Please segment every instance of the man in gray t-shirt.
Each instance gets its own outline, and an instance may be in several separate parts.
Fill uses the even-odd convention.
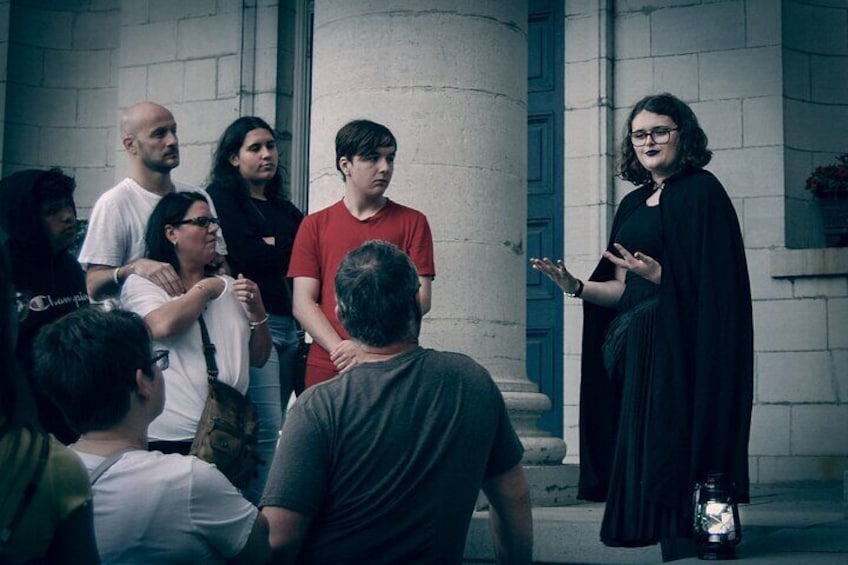
[[[421,316],[416,297],[419,285],[417,271],[407,256],[391,243],[371,241],[351,252],[341,264],[335,280],[339,319],[368,355],[368,361],[304,392],[289,412],[260,506],[269,521],[271,545],[278,561],[306,563],[461,563],[466,534],[478,492],[482,486],[490,502],[490,514],[499,560],[511,563],[530,563],[532,555],[532,522],[528,487],[520,461],[523,449],[511,425],[502,397],[487,371],[467,356],[424,349],[417,345]]]

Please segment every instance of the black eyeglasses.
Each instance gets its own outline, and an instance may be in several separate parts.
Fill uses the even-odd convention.
[[[633,146],[641,147],[645,145],[649,136],[653,139],[654,143],[660,145],[666,144],[670,141],[670,133],[679,129],[678,127],[672,128],[661,126],[662,127],[657,127],[647,132],[643,130],[638,130],[630,133],[630,138]]]
[[[177,225],[189,224],[197,226],[206,229],[212,224],[219,225],[219,219],[215,217],[199,216],[200,217],[191,218],[183,220],[177,223]]]
[[[152,358],[150,361],[151,366],[155,365],[162,371],[163,371],[169,368],[169,350],[155,350]]]

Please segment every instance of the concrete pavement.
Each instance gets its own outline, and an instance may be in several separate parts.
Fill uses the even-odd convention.
[[[737,549],[737,558],[753,565],[776,564],[811,565],[837,564],[848,565],[848,503],[847,482],[841,482],[768,485],[752,485],[751,504],[740,505],[740,520],[743,526],[743,538]],[[602,503],[580,503],[568,506],[534,509],[534,562],[538,564],[645,564],[661,563],[659,546],[629,549],[605,547],[598,538],[603,510]],[[493,563],[493,556],[486,512],[475,512],[466,544],[466,563]],[[673,562],[685,564],[704,563],[694,557]]]

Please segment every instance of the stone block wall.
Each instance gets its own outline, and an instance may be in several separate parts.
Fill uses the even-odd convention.
[[[786,0],[782,12],[772,0],[724,0],[701,4],[685,2],[568,3],[566,18],[566,234],[566,255],[578,276],[591,272],[607,239],[610,208],[634,187],[615,179],[610,189],[601,178],[611,174],[628,109],[645,94],[670,91],[691,105],[709,138],[714,157],[708,168],[719,177],[733,200],[745,237],[754,302],[755,334],[755,402],[750,447],[752,480],[762,482],[840,478],[848,465],[848,447],[839,431],[848,423],[848,372],[845,330],[848,326],[848,269],[833,266],[784,270],[774,267],[786,259],[778,251],[790,245],[790,232],[814,232],[817,222],[790,212],[791,196],[820,157],[846,150],[843,97],[848,95],[842,54],[848,46],[848,7],[826,8],[798,0]],[[578,461],[578,407],[581,311],[579,302],[565,302],[565,424],[568,461]],[[613,143],[604,143],[603,126],[609,125]],[[605,30],[611,30],[614,39],[604,42]],[[611,125],[600,116],[611,114]],[[614,73],[604,69],[611,60]],[[820,256],[802,258],[816,263]]]
[[[7,20],[0,23],[4,32],[8,32],[5,83],[2,94],[5,98],[3,142],[3,175],[31,167],[43,168],[58,166],[77,179],[77,201],[82,209],[90,206],[104,187],[111,184],[114,146],[114,110],[116,97],[118,36],[115,32],[119,19],[119,1],[84,2],[22,2],[6,3]]]
[[[257,114],[279,128],[278,115],[291,110],[277,101],[277,67],[278,1],[190,0],[181,3],[164,0],[30,0],[17,2],[0,2],[0,59],[7,68],[0,84],[0,108],[5,106],[0,145],[4,175],[24,168],[60,166],[77,180],[76,199],[81,217],[85,217],[98,196],[127,174],[127,164],[117,129],[119,111],[139,101],[150,100],[166,105],[177,118],[181,149],[181,166],[173,172],[176,179],[202,185],[208,176],[214,146],[226,126],[240,115]]]
[[[261,18],[276,21],[276,3],[250,4],[234,1],[220,2],[199,0],[182,2],[123,0],[121,13],[118,104],[119,110],[142,100],[152,100],[169,108],[177,120],[182,163],[173,173],[174,178],[196,184],[204,184],[208,175],[215,144],[226,126],[240,115],[257,112],[273,125],[275,105],[256,101],[255,77],[276,79],[276,65],[263,67],[262,73],[256,73],[257,53],[276,49],[276,29],[272,37],[258,37],[256,23]],[[116,148],[119,157],[115,177],[120,178],[126,175],[126,159],[120,148]],[[265,92],[274,92],[272,85],[266,85]]]
[[[796,248],[820,247],[824,242],[820,212],[817,201],[804,187],[805,180],[816,166],[834,163],[834,156],[848,152],[848,141],[845,134],[848,129],[848,4],[836,2],[825,3],[806,0],[783,0],[782,5],[784,24],[783,73],[786,78],[784,93],[785,110],[784,115],[787,140],[786,175],[786,246]]]

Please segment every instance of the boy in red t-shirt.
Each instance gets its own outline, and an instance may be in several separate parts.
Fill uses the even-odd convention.
[[[294,244],[288,274],[294,280],[293,311],[295,317],[314,340],[307,360],[306,387],[329,379],[368,359],[367,349],[353,342],[337,318],[334,281],[338,266],[347,253],[369,240],[383,240],[395,244],[411,258],[418,271],[421,285],[418,297],[422,315],[429,311],[431,300],[431,284],[435,275],[432,236],[426,217],[416,210],[396,203],[384,196],[392,177],[397,144],[395,137],[386,126],[366,120],[355,120],[342,127],[336,135],[336,165],[345,183],[344,196],[339,202],[306,217],[299,228]]]

